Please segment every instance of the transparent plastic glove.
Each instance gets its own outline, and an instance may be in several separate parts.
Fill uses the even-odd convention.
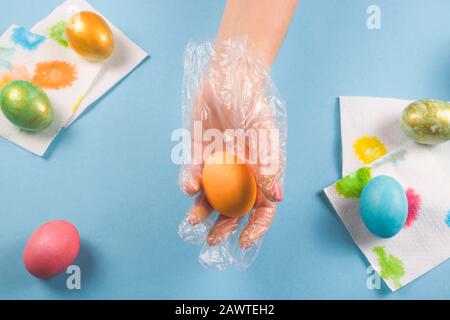
[[[268,68],[247,46],[246,38],[234,38],[218,43],[203,42],[189,44],[185,56],[185,74],[183,88],[183,115],[184,127],[190,134],[190,138],[185,140],[184,159],[180,174],[180,188],[189,196],[197,196],[193,207],[179,228],[180,237],[188,242],[198,245],[205,242],[199,259],[203,265],[221,270],[233,264],[241,268],[246,268],[255,260],[263,237],[271,226],[276,213],[276,202],[282,201],[286,155],[287,125],[285,105],[270,77]],[[255,205],[251,213],[243,218],[229,218],[215,213],[202,191],[201,180],[204,164],[210,154],[217,150],[222,143],[222,149],[236,155],[249,166],[255,177],[259,190]],[[241,141],[237,136],[244,137]]]

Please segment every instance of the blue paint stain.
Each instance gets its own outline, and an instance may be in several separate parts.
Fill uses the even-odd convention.
[[[445,220],[446,224],[450,227],[450,211],[449,211]]]
[[[29,31],[22,27],[18,27],[13,30],[13,33],[11,39],[13,43],[25,49],[32,51],[32,50],[36,50],[46,39],[45,37],[29,32]]]

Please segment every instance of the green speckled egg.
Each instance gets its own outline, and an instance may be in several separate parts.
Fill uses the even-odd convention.
[[[27,81],[12,81],[4,87],[0,95],[0,99],[1,109],[7,119],[16,126],[26,131],[35,132],[39,132],[47,128],[52,124],[54,117],[53,109],[50,101],[46,93],[39,87]]]
[[[415,141],[422,144],[433,145],[443,143],[450,140],[450,105],[446,102],[435,100],[421,100],[413,103],[404,110],[401,121],[401,128],[406,135]]]

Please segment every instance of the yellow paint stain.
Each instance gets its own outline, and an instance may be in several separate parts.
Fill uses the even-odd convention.
[[[77,101],[76,104],[75,103],[72,109],[73,114],[74,113],[77,112],[78,109],[82,102],[84,98],[83,96],[80,96]]]
[[[355,141],[354,148],[355,154],[363,163],[367,165],[384,156],[388,153],[387,149],[381,141],[376,137],[363,136]]]

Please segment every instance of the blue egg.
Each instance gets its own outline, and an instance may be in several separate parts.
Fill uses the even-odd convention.
[[[392,177],[384,176],[378,176],[371,180],[365,187],[362,192],[360,199],[360,210],[362,219],[368,230],[378,237],[385,238],[391,238],[400,232],[404,226],[407,220],[408,210],[408,202],[405,191],[400,183]]]

